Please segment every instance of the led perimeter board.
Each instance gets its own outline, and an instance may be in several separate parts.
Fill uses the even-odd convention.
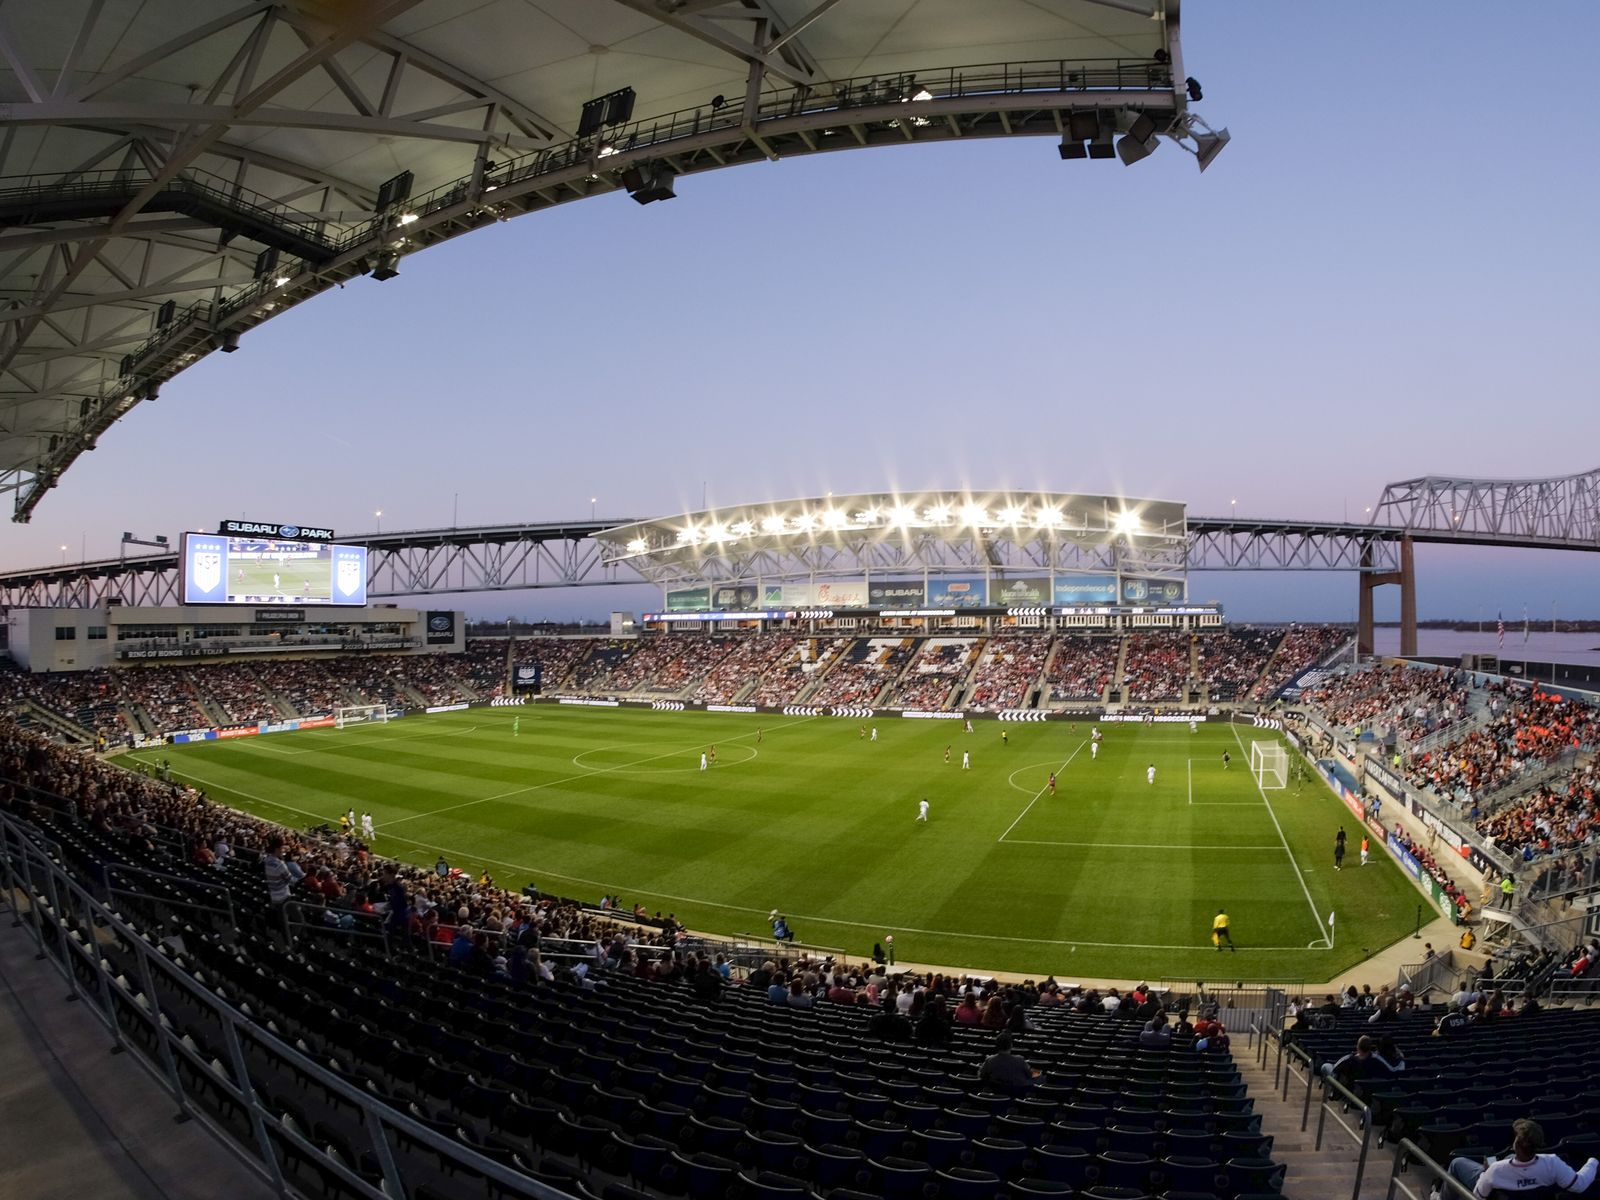
[[[321,542],[189,533],[184,535],[182,604],[270,604],[290,602],[299,605],[364,606],[367,600],[367,548]]]

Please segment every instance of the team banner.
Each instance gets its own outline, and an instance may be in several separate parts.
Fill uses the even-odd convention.
[[[709,588],[701,587],[699,588],[681,589],[667,592],[665,608],[670,612],[707,610],[710,606]]]
[[[986,580],[980,576],[967,577],[942,577],[930,578],[927,588],[927,605],[932,608],[980,608],[986,605]]]
[[[765,584],[762,589],[762,607],[770,609],[785,607],[785,590],[782,584]]]
[[[542,668],[539,663],[532,664],[520,664],[514,667],[513,676],[513,691],[539,693],[542,689]]]
[[[1054,603],[1058,605],[1114,605],[1117,601],[1117,582],[1114,576],[1074,575],[1055,577],[1053,591]]]
[[[452,644],[455,640],[456,614],[452,611],[428,611],[426,615],[426,626],[425,641],[427,645]]]
[[[1185,588],[1182,579],[1164,578],[1123,577],[1121,593],[1123,603],[1138,606],[1182,603],[1185,598]]]
[[[992,606],[1041,606],[1050,604],[1052,599],[1052,583],[1048,576],[990,580],[988,603]]]
[[[922,580],[871,582],[868,588],[868,604],[872,609],[893,608],[921,608],[925,602],[925,588]]]
[[[741,584],[739,585],[720,585],[712,587],[710,608],[715,611],[746,611],[756,608],[761,589],[756,584]]]

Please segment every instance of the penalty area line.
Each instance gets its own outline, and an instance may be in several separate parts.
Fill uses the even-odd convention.
[[[1252,767],[1251,774],[1263,802],[1276,828],[1285,853],[1288,857],[1313,915],[1314,923],[1321,933],[1322,929],[1322,918],[1299,866],[1265,790]],[[1230,723],[1230,729],[1245,758],[1249,760],[1249,752],[1239,735],[1237,726]],[[1320,940],[1328,950],[1333,948],[1325,933],[1321,935]],[[1317,943],[1308,943],[1308,948],[1313,948]]]

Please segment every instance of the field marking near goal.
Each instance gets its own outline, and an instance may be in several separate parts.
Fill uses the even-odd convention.
[[[438,855],[510,868],[537,877],[551,878],[598,888],[604,891],[619,890],[657,899],[766,917],[766,910],[639,888],[585,878],[441,846],[437,843],[394,835],[391,840],[426,849]],[[1079,939],[1044,939],[1020,936],[934,930],[902,926],[889,922],[855,919],[849,920],[792,913],[792,920],[851,927],[892,929],[896,932],[963,939],[1056,946],[1154,950],[1193,950],[1201,948],[1198,944],[1154,944],[1092,941]],[[325,821],[325,815],[261,796],[232,785],[207,781],[197,774],[185,770],[182,775],[208,786],[274,808]],[[1333,947],[1323,946],[1246,946],[1238,948],[1244,953],[1281,953],[1287,951],[1328,951]]]
[[[1276,853],[1281,847],[1272,843],[1258,845],[1210,844],[1119,843],[1098,841],[1091,842],[1046,840],[1011,839],[1005,844],[1014,845],[1059,846],[1102,849],[1175,850],[1200,850],[1224,852],[1265,850]]]
[[[1040,797],[1045,793],[1049,786],[1048,780],[1032,797],[1028,804],[999,837],[997,843],[1004,842],[1006,837],[1027,814]],[[1053,774],[1061,774],[1065,769],[1088,742],[1087,738],[1078,745],[1061,765]]]
[[[1254,807],[1254,801],[1227,801],[1203,800],[1198,802],[1198,806],[1209,807],[1236,806]],[[1192,763],[1194,759],[1190,758],[1185,761],[1188,778],[1188,803],[1191,807],[1196,805],[1193,792]]]
[[[1252,773],[1257,789],[1279,835],[1284,851],[1288,857],[1313,915],[1315,924],[1319,931],[1321,948],[1332,949],[1331,944],[1324,929],[1320,911],[1312,897],[1301,870],[1279,822],[1266,791]],[[1230,724],[1230,729],[1243,754],[1248,758],[1249,752],[1239,735],[1237,726]],[[1308,944],[1307,949],[1319,948],[1317,942]]]
[[[236,740],[235,745],[244,748],[261,750],[284,756],[297,756],[326,753],[342,748],[339,741],[306,749],[287,749],[269,744],[264,738],[255,742]],[[385,741],[429,740],[467,735],[484,727],[475,724],[466,728],[436,731],[428,733],[403,733],[390,736]],[[360,727],[339,731],[344,734],[355,734],[366,728],[387,728],[370,723]]]

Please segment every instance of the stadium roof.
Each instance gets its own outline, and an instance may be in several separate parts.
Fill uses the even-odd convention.
[[[361,273],[390,278],[404,254],[497,220],[624,187],[641,202],[670,194],[675,176],[819,150],[966,137],[1072,134],[1077,157],[1109,155],[1115,134],[1125,161],[1137,161],[1163,132],[1210,161],[1188,106],[1175,0],[461,0],[54,0],[0,13],[0,490],[13,492],[19,521],[102,431],[204,353],[237,348],[239,336],[270,316]],[[622,93],[592,110],[597,128],[580,120],[587,101]]]

